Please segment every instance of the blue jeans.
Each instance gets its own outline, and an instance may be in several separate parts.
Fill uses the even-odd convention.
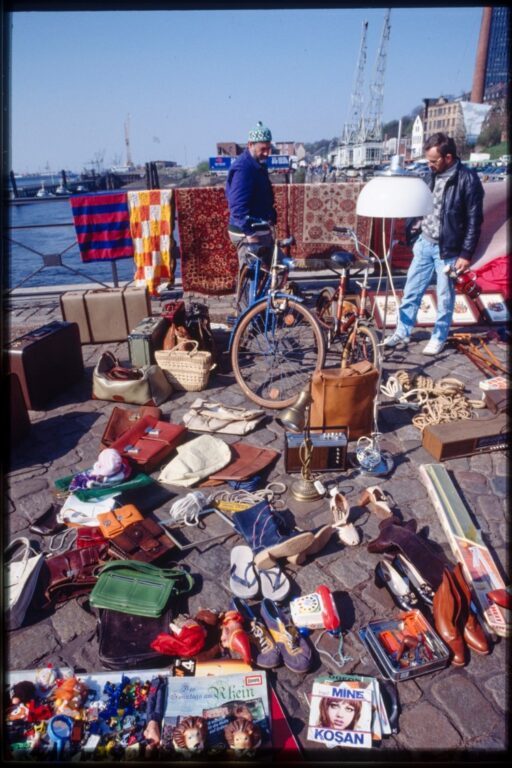
[[[453,266],[457,258],[447,259],[441,259],[438,245],[430,242],[420,236],[414,245],[413,252],[414,256],[408,271],[405,287],[399,311],[399,317],[396,331],[403,337],[409,337],[414,326],[423,296],[428,287],[434,271],[436,272],[437,317],[432,332],[432,337],[442,343],[446,341],[452,320],[455,301],[455,292],[453,280],[446,275],[443,271],[447,265]]]

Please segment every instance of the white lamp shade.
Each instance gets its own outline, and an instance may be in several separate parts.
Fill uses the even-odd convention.
[[[426,183],[420,177],[403,175],[391,175],[387,176],[375,176],[364,186],[359,195],[356,206],[356,215],[378,218],[405,218],[423,216],[431,212],[433,208],[433,201],[432,194]]]

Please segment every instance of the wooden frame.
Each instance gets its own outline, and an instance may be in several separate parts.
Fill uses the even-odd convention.
[[[503,323],[509,321],[510,316],[504,296],[499,292],[481,293],[475,302],[480,310],[483,317],[487,322],[494,323]]]
[[[479,312],[475,305],[469,297],[464,294],[456,293],[452,323],[452,326],[471,325],[478,324],[479,320]]]
[[[432,327],[435,323],[437,312],[437,307],[435,295],[433,291],[427,291],[423,297],[416,321],[416,325],[420,327]],[[385,294],[370,292],[369,297],[376,324],[379,329],[383,328],[385,298]],[[396,291],[396,295],[398,300],[398,307],[396,307],[395,298],[391,292],[388,296],[388,300],[386,314],[386,328],[392,328],[396,327],[398,316],[398,308],[404,291]]]

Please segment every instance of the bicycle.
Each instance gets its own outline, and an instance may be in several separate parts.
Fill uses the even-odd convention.
[[[294,244],[293,237],[277,240],[274,226],[268,223],[273,242],[271,263],[267,268],[263,263],[260,249],[249,247],[246,257],[248,263],[242,267],[239,283],[238,299],[245,297],[248,304],[238,316],[230,336],[229,346],[232,368],[236,379],[243,392],[258,405],[272,409],[284,408],[291,405],[300,391],[309,381],[314,371],[322,367],[325,359],[326,347],[324,335],[317,317],[305,306],[302,298],[292,295],[283,288],[293,260],[284,256],[280,250]]]
[[[373,270],[377,260],[373,257],[364,258],[360,250],[359,241],[354,231],[348,227],[334,227],[333,231],[350,236],[355,245],[356,257],[346,250],[333,253],[330,258],[322,260],[322,266],[330,270],[339,276],[338,285],[334,288],[327,287],[322,290],[316,302],[315,311],[320,323],[327,335],[329,350],[335,342],[340,342],[342,347],[341,368],[364,359],[377,366],[379,351],[378,335],[368,323],[366,312],[366,304],[368,293],[368,276]],[[347,300],[346,288],[349,270],[355,275],[363,273],[363,281],[355,281],[360,289],[360,299],[359,306]],[[315,265],[319,262],[315,259]]]

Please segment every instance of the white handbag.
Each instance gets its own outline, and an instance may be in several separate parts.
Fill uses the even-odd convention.
[[[190,410],[183,415],[183,422],[189,430],[194,431],[227,434],[244,435],[252,431],[265,416],[265,411],[260,409],[250,410],[232,406],[225,406],[221,403],[213,402],[198,398],[191,404]]]
[[[22,624],[34,593],[41,568],[44,562],[44,555],[33,549],[28,539],[23,536],[12,540],[4,550],[5,564],[5,575],[4,592],[6,623],[7,629],[11,630],[18,629]],[[14,559],[14,554],[21,549],[22,559]]]

